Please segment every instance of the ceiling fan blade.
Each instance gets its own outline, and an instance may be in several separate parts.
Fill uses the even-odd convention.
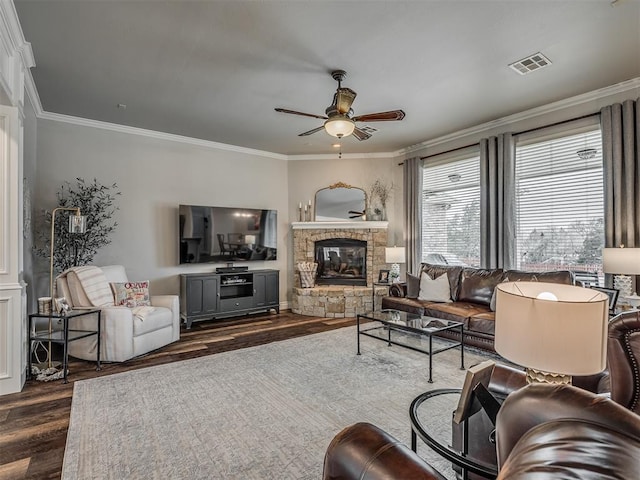
[[[323,116],[296,111],[280,108],[275,108],[275,111],[282,113],[291,114],[310,117],[312,118],[325,119],[325,120],[329,117]]]
[[[357,93],[349,88],[338,88],[335,95],[335,104],[336,108],[340,114],[347,114],[351,108],[351,106],[357,95]]]
[[[397,121],[402,120],[405,116],[404,111],[400,110],[394,110],[392,111],[382,112],[360,115],[353,118],[354,121],[372,122],[373,121]]]
[[[299,136],[307,136],[315,133],[324,129],[324,126],[321,126],[306,132],[304,132],[298,135]]]
[[[355,127],[353,133],[351,134],[357,138],[357,139],[361,141],[366,140],[372,136],[368,133],[361,129],[357,127]]]

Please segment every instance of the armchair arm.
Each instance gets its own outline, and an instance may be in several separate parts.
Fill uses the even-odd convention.
[[[123,361],[133,356],[133,335],[134,321],[131,309],[121,306],[101,307],[101,360],[106,361]],[[91,336],[69,343],[69,354],[73,356],[87,360],[95,360],[97,356],[97,336]],[[73,318],[73,328],[95,330],[96,320],[93,315]]]
[[[387,433],[375,426],[368,423],[358,423],[344,429],[334,437],[327,450],[324,462],[323,480],[353,480],[400,479],[433,480],[446,480],[443,476],[406,446]]]
[[[552,420],[563,419],[583,420],[587,422],[604,426],[630,436],[640,439],[640,417],[609,399],[573,386],[565,385],[531,384],[509,395],[499,412],[496,430],[498,466],[502,465],[519,439],[533,427]]]
[[[173,331],[172,340],[175,341],[179,340],[180,332],[180,321],[179,298],[177,295],[156,295],[150,297],[151,305],[157,307],[162,307],[170,309],[172,313],[172,319]]]

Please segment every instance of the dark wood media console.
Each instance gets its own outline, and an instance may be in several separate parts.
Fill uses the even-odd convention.
[[[264,269],[230,273],[204,273],[180,274],[180,312],[181,318],[189,329],[194,321],[221,318],[242,315],[275,309],[279,314],[279,270]]]

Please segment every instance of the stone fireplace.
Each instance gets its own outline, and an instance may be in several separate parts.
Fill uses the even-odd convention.
[[[373,309],[373,302],[379,308],[381,297],[387,293],[387,288],[383,286],[373,287],[380,269],[389,269],[384,261],[387,236],[388,222],[356,221],[345,222],[296,222],[292,223],[294,275],[295,282],[292,294],[292,312],[305,315],[340,318],[353,316]],[[300,262],[318,262],[319,275],[316,279],[316,286],[312,288],[300,288],[300,275],[295,266]]]

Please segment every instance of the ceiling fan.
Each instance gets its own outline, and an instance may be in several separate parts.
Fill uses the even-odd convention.
[[[354,117],[351,106],[356,97],[356,92],[349,88],[342,87],[341,84],[347,73],[343,70],[336,70],[331,72],[331,76],[338,82],[338,87],[334,95],[332,104],[325,110],[326,116],[312,114],[280,108],[274,108],[278,112],[304,116],[326,120],[323,125],[298,135],[299,136],[306,136],[325,129],[328,134],[338,138],[342,138],[352,134],[360,141],[370,138],[371,134],[356,126],[354,122],[395,121],[401,120],[406,116],[403,110],[397,110],[360,115]]]

